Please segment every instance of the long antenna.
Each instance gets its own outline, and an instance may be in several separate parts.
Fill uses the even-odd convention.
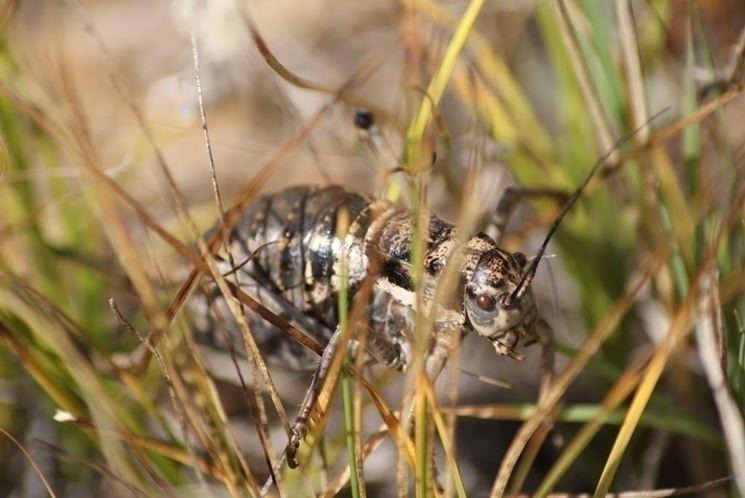
[[[523,296],[529,287],[536,273],[538,265],[544,254],[548,244],[564,218],[579,198],[599,168],[604,165],[610,155],[622,146],[648,125],[654,120],[669,110],[671,107],[667,107],[652,116],[637,128],[617,140],[610,149],[595,162],[582,184],[574,191],[551,226],[536,256],[530,263],[517,287],[509,297],[507,301],[507,307]]]

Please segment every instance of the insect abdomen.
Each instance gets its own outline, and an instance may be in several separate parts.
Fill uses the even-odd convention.
[[[281,295],[299,310],[313,316],[332,329],[336,324],[337,318],[336,293],[338,285],[338,264],[344,241],[337,235],[337,221],[341,209],[347,210],[347,219],[351,221],[361,219],[360,215],[370,204],[370,200],[362,195],[349,192],[337,186],[325,187],[299,186],[261,197],[243,215],[238,226],[231,235],[231,243],[236,260],[253,255],[253,259],[246,265],[245,270],[273,291]],[[366,272],[366,268],[348,268],[350,272]]]

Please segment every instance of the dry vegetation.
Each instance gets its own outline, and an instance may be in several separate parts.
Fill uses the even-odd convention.
[[[609,492],[662,497],[676,491],[712,496],[745,496],[745,98],[745,9],[739,1],[401,1],[158,2],[6,0],[0,4],[0,496],[236,496],[251,495],[454,496]],[[502,190],[512,184],[571,192],[615,141],[670,108],[612,152],[557,232],[536,283],[540,309],[555,331],[558,373],[550,393],[537,403],[537,347],[523,363],[498,357],[477,338],[467,338],[434,389],[413,369],[406,375],[342,364],[326,425],[317,425],[296,471],[280,464],[286,431],[309,376],[265,368],[261,353],[218,357],[194,343],[188,305],[195,282],[215,273],[210,255],[221,243],[198,236],[225,211],[225,226],[259,193],[298,183],[336,183],[435,211],[474,230],[482,229]],[[534,254],[561,205],[539,199],[523,202],[508,229],[506,248]],[[205,145],[195,74],[194,46],[197,54],[213,162]],[[357,108],[372,110],[379,128],[372,137],[352,125]],[[399,431],[398,416],[413,388],[415,432]],[[211,165],[225,206],[215,201]],[[473,371],[510,389],[465,374]]]

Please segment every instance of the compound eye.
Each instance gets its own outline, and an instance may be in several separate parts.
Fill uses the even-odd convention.
[[[524,267],[527,262],[527,257],[521,252],[516,252],[512,254],[514,259],[521,268]]]
[[[488,294],[481,294],[476,297],[476,303],[481,310],[488,311],[492,311],[496,304],[496,299],[492,296]]]

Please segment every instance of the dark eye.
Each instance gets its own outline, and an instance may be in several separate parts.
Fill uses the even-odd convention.
[[[527,262],[527,257],[521,252],[516,252],[512,255],[515,261],[520,267],[524,267]]]
[[[374,118],[372,113],[366,110],[362,109],[355,110],[354,119],[354,123],[357,128],[364,130],[368,130],[373,126],[374,122]]]
[[[496,304],[495,298],[490,295],[486,294],[481,294],[476,297],[476,303],[478,307],[485,311],[489,311],[493,310]]]

